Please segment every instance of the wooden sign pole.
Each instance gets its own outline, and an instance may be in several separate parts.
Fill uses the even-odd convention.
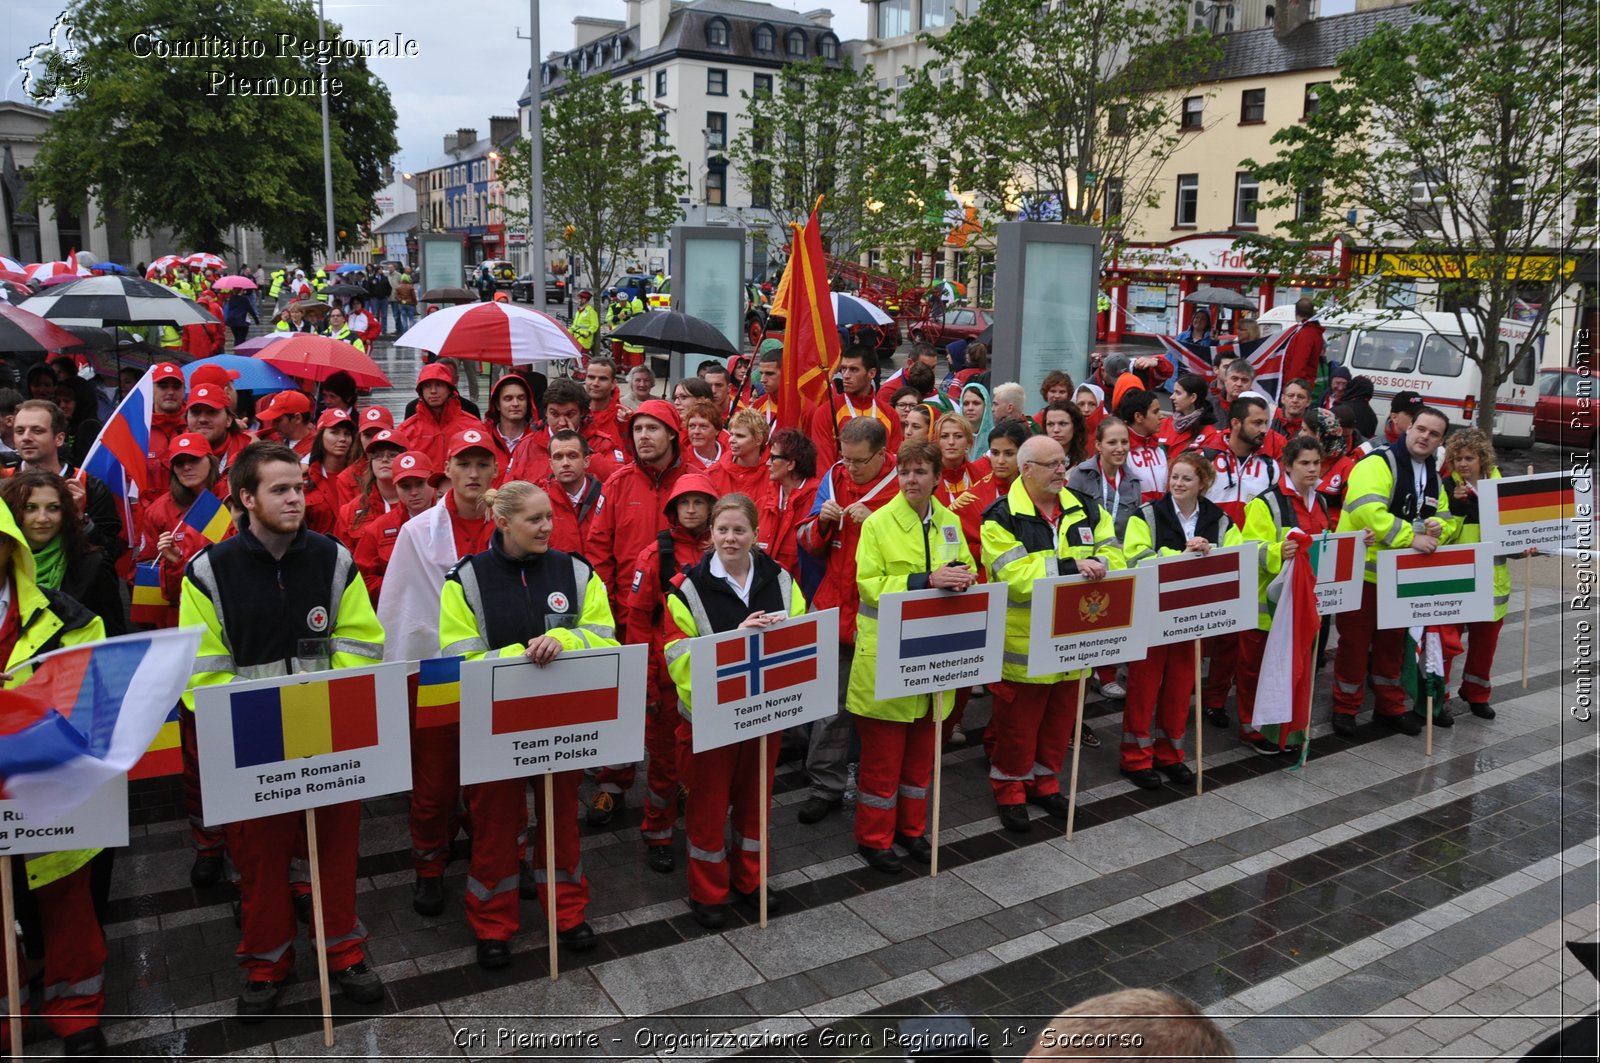
[[[1076,712],[1071,734],[1073,734],[1071,767],[1069,787],[1068,819],[1066,833],[1066,838],[1069,842],[1073,837],[1078,786],[1080,754],[1082,745],[1082,720],[1088,671],[1079,681],[1076,697]]]
[[[323,918],[323,900],[320,879],[320,865],[314,809],[307,809],[304,813],[306,830],[312,903],[312,924],[314,929],[318,962],[320,997],[323,1016],[323,1037],[325,1047],[331,1047],[334,1043],[329,966],[326,951],[326,931]]]
[[[544,809],[543,820],[546,861],[546,882],[545,899],[547,912],[548,958],[551,982],[559,979],[556,886],[556,860],[553,773],[546,773],[543,778]]]
[[[20,977],[15,928],[15,914],[11,855],[0,855],[0,920],[4,920],[0,930],[4,935],[4,959],[7,978],[10,989],[8,1021],[12,1058],[20,1058],[23,1054],[23,1025],[20,1002],[24,983]]]
[[[1195,723],[1195,793],[1197,797],[1203,795],[1203,741],[1204,727],[1203,690],[1201,671],[1202,665],[1202,640],[1197,638],[1192,643],[1193,648]]]
[[[942,768],[942,724],[946,692],[940,691],[933,694],[931,711],[933,734],[933,753],[931,807],[931,817],[929,821],[928,836],[930,843],[930,878],[938,875],[938,865]]]
[[[1531,556],[1525,552],[1523,569],[1524,587],[1523,597],[1522,654],[1522,667],[1521,686],[1525,690],[1529,687],[1529,663],[1531,620]],[[1535,467],[1529,463],[1526,474],[1532,475]]]
[[[764,733],[758,739],[759,746],[758,787],[760,847],[759,852],[759,926],[765,930],[768,920],[768,882],[769,860],[768,832],[769,826],[767,763],[768,755],[768,735]]]

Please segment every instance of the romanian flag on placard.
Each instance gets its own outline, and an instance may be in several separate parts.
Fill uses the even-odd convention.
[[[830,292],[817,212],[822,202],[820,196],[805,227],[791,226],[794,234],[790,259],[773,304],[772,314],[782,314],[785,320],[782,359],[782,374],[777,401],[776,427],[799,427],[810,412],[826,401],[830,378],[837,366],[841,348]]]
[[[243,768],[376,746],[378,741],[375,676],[368,674],[236,693],[230,699],[235,767]]]
[[[221,542],[231,526],[231,518],[220,498],[209,489],[200,492],[181,518],[181,523],[197,532],[213,544]]]
[[[460,668],[463,657],[425,659],[419,663],[415,724],[419,728],[434,727],[460,723]]]
[[[1506,527],[1553,521],[1574,519],[1578,512],[1572,472],[1559,472],[1546,475],[1496,484],[1500,526]]]
[[[1131,626],[1135,591],[1135,579],[1132,575],[1099,580],[1065,583],[1055,587],[1050,637],[1057,638],[1110,631]]]
[[[170,606],[162,591],[158,562],[144,562],[136,565],[130,616],[133,623],[160,625],[166,620]]]
[[[183,710],[181,701],[176,703],[144,755],[129,769],[128,776],[130,780],[158,777],[179,774],[182,769],[182,757],[179,714]]]

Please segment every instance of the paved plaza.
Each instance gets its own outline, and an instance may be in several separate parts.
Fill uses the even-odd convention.
[[[1520,575],[1496,668],[1496,721],[1460,714],[1426,758],[1422,740],[1364,727],[1353,739],[1331,734],[1323,670],[1311,758],[1293,772],[1213,729],[1206,730],[1206,793],[1136,790],[1116,774],[1120,708],[1091,697],[1087,715],[1103,745],[1082,751],[1081,827],[1069,843],[1054,820],[1039,819],[1026,836],[1003,832],[995,817],[979,738],[989,702],[976,698],[967,720],[970,742],[945,756],[941,874],[913,865],[896,878],[868,869],[856,854],[847,815],[803,827],[792,814],[807,792],[797,759],[779,768],[772,832],[772,886],[783,908],[764,931],[731,910],[728,929],[707,933],[689,917],[683,877],[647,871],[638,834],[637,787],[622,825],[584,835],[598,950],[564,958],[559,982],[548,980],[543,917],[530,901],[508,970],[481,971],[460,907],[465,863],[451,863],[445,916],[426,920],[413,913],[404,797],[369,802],[362,832],[359,905],[388,994],[377,1018],[340,1014],[335,1049],[321,1048],[313,948],[305,945],[279,1017],[248,1028],[230,1017],[243,979],[235,960],[234,890],[226,885],[198,894],[188,885],[189,847],[176,779],[134,783],[134,839],[115,867],[106,1028],[114,1051],[137,1057],[300,1056],[483,1058],[512,1053],[535,1057],[718,1058],[762,1038],[748,1058],[904,1058],[903,1047],[883,1043],[900,1018],[952,1014],[973,1018],[996,1059],[1023,1053],[1043,1020],[1090,995],[1125,986],[1168,986],[1195,1000],[1230,1031],[1243,1058],[1514,1058],[1547,1033],[1596,1007],[1596,980],[1563,950],[1564,940],[1596,938],[1597,763],[1594,726],[1570,721],[1564,644],[1576,620],[1560,601],[1560,558],[1535,562],[1531,682],[1520,688]]]

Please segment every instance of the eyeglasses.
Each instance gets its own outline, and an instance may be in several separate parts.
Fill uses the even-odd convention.
[[[790,459],[785,455],[774,452],[769,452],[769,460],[774,461],[786,461]]]
[[[1067,466],[1066,460],[1058,460],[1051,462],[1043,462],[1032,460],[1026,460],[1023,464],[1033,465],[1047,468],[1053,470],[1064,470]]]
[[[856,467],[863,466],[872,462],[886,448],[878,448],[873,451],[867,456],[863,458],[852,458],[845,456],[841,456],[841,462],[847,466],[852,467]]]

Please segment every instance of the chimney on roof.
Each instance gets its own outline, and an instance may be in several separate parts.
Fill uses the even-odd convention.
[[[520,131],[520,119],[513,116],[491,116],[490,121],[490,141],[498,146],[517,136]]]
[[[443,141],[444,152],[448,154],[456,151],[458,147],[458,133],[444,134]]]
[[[824,28],[831,28],[831,20],[833,16],[833,12],[829,9],[825,8],[820,8],[805,12],[802,17]]]
[[[640,24],[640,0],[625,0],[625,17],[624,22],[627,27],[632,27]]]
[[[476,129],[468,127],[463,127],[457,129],[457,146],[458,150],[465,150],[478,140]]]
[[[1279,40],[1284,39],[1312,19],[1314,14],[1310,0],[1277,0],[1270,10],[1274,34]]]
[[[639,47],[641,51],[647,51],[660,45],[666,33],[672,12],[672,0],[640,0],[638,22],[640,29],[640,38]]]

